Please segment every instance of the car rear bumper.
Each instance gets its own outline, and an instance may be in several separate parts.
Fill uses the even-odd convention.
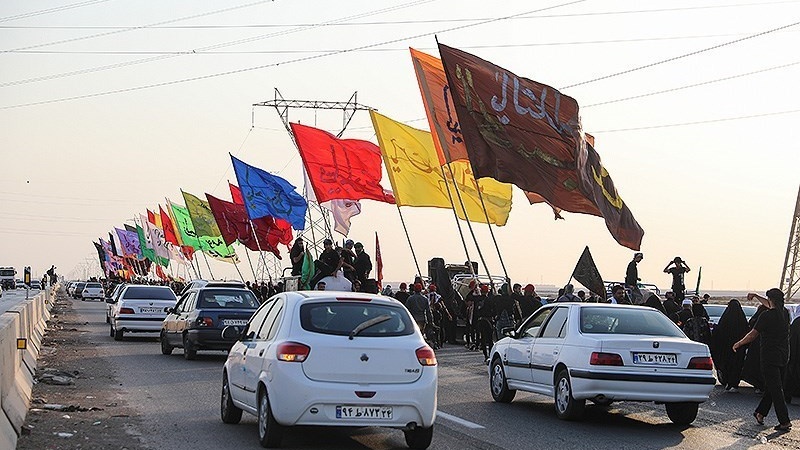
[[[226,340],[222,339],[221,334],[222,330],[217,328],[201,329],[191,329],[187,331],[187,338],[197,349],[218,350],[230,350],[232,346],[236,343],[236,339],[230,340]]]
[[[163,318],[142,318],[138,319],[126,318],[114,318],[114,327],[119,330],[138,332],[161,332],[162,326]]]
[[[573,395],[576,399],[589,399],[601,396],[611,400],[647,401],[662,402],[702,402],[707,401],[716,381],[712,375],[688,375],[644,373],[624,373],[604,372],[576,369],[570,369]]]
[[[430,427],[434,422],[437,403],[437,369],[432,367],[426,367],[422,375],[414,383],[392,384],[365,384],[310,381],[304,374],[300,363],[282,363],[274,365],[275,374],[268,390],[274,416],[279,423],[286,425],[343,426],[373,426],[403,428],[412,422],[423,427]],[[337,418],[336,410],[338,406],[392,406],[392,419]],[[360,398],[355,392],[375,392],[371,398]]]

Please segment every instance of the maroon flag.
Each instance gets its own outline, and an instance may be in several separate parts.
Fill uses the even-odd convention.
[[[450,87],[475,178],[490,177],[502,182],[512,183],[524,190],[539,195],[553,207],[570,212],[590,214],[603,217],[610,232],[618,243],[636,251],[640,247],[643,231],[616,191],[613,182],[594,148],[585,142],[581,126],[577,101],[553,88],[529,79],[520,77],[502,68],[468,53],[440,44],[439,49]]]
[[[339,139],[326,131],[307,126],[292,123],[291,127],[309,179],[313,188],[317,201],[321,203],[336,199],[354,200],[369,199],[390,203],[395,203],[394,197],[380,185],[382,174],[382,159],[380,147],[368,141],[353,139]]]
[[[244,205],[240,205],[222,200],[207,194],[206,196],[225,243],[229,245],[238,240],[249,249],[255,251],[263,250],[271,252],[280,258],[277,246],[284,239],[285,231],[278,227],[272,217],[266,217],[250,221]],[[253,232],[255,229],[255,237]]]

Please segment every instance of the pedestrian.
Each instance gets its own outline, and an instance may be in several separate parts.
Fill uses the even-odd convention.
[[[302,272],[303,261],[305,256],[304,242],[302,237],[297,237],[290,251],[290,261],[292,265],[291,276],[300,276]]]
[[[696,317],[705,317],[708,321],[710,318],[705,308],[697,295],[692,296],[692,303],[693,315]]]
[[[520,308],[518,302],[511,297],[508,292],[508,284],[506,283],[501,286],[498,294],[492,300],[493,317],[495,324],[495,336],[498,340],[503,337],[503,330],[509,328],[514,328],[520,323],[522,318]]]
[[[343,258],[343,267],[344,275],[352,282],[355,278],[355,271],[354,264],[356,256],[353,248],[354,244],[353,240],[349,239],[345,241],[344,248],[341,249],[341,254]]]
[[[321,281],[317,283],[316,290],[323,291],[327,290],[326,289],[326,283],[323,281]]]
[[[362,285],[365,283],[372,269],[372,264],[369,255],[364,250],[362,242],[357,242],[354,246],[356,257],[354,263],[355,275]]]
[[[796,396],[800,396],[800,320],[797,319],[800,314],[800,307],[795,306],[790,327],[789,347],[790,351],[789,362],[787,366],[787,373],[784,385],[785,395],[787,404],[791,403],[792,397]]]
[[[523,295],[519,301],[520,308],[523,319],[528,317],[543,305],[535,292],[535,286],[531,284],[527,284],[523,291]]]
[[[393,295],[393,293],[392,286],[387,284],[384,288],[381,293],[382,295],[392,297]]]
[[[727,392],[734,393],[738,392],[738,388],[741,380],[742,371],[744,364],[745,351],[736,352],[732,351],[732,345],[742,339],[749,331],[746,317],[740,303],[737,299],[731,299],[712,332],[710,347],[711,353],[717,373],[717,378]]]
[[[772,288],[766,292],[766,298],[754,293],[748,293],[748,300],[756,299],[767,308],[761,315],[752,330],[732,347],[734,351],[758,338],[761,342],[761,367],[765,382],[765,392],[753,415],[758,424],[763,425],[765,419],[773,405],[779,423],[773,430],[786,432],[791,430],[792,426],[788,413],[783,390],[783,383],[786,373],[786,367],[789,360],[789,314],[784,305],[784,294],[780,289]]]
[[[757,339],[750,343],[746,350],[744,365],[742,373],[742,380],[753,386],[755,394],[759,395],[763,394],[765,384],[763,375],[761,369],[761,341]],[[768,310],[764,305],[759,305],[755,313],[748,321],[748,332],[752,329],[758,321],[762,313]]]
[[[683,299],[681,303],[682,307],[680,311],[677,313],[678,319],[677,325],[683,329],[684,325],[693,317],[692,304],[691,300],[687,299]]]
[[[394,298],[399,301],[404,305],[406,305],[406,302],[410,294],[409,293],[407,289],[407,285],[404,281],[403,283],[400,283],[398,291],[394,293]]]
[[[687,264],[677,255],[664,269],[664,273],[668,273],[672,275],[672,291],[675,293],[677,302],[681,302],[685,297],[685,274],[691,270]]]
[[[665,294],[665,299],[663,303],[664,308],[668,317],[676,323],[679,321],[678,314],[682,307],[676,302],[674,292],[668,290]]]
[[[362,284],[360,280],[359,279],[355,279],[352,283],[352,292],[363,292],[362,289]]]
[[[406,304],[408,310],[421,332],[424,331],[427,323],[432,322],[432,315],[428,299],[422,295],[422,290],[423,288],[421,283],[417,283],[413,285],[413,293],[408,298]]]
[[[638,263],[643,260],[643,253],[638,252],[634,254],[633,258],[629,263],[627,267],[624,282],[626,289],[630,289],[633,303],[638,304],[642,303],[643,296],[638,286],[638,282],[641,280],[638,274]]]
[[[608,300],[609,303],[616,304],[631,304],[631,303],[626,294],[625,289],[622,285],[615,285],[612,289],[612,296]]]
[[[700,300],[700,303],[703,304],[708,304],[710,299],[710,296],[707,292],[705,295],[704,293],[702,300]]]
[[[574,294],[574,286],[571,284],[567,284],[564,288],[564,293],[555,301],[560,302],[577,302],[581,300]]]
[[[489,296],[489,286],[485,284],[481,284],[479,288],[480,294],[474,297],[474,317],[477,340],[477,346],[482,352],[484,356],[484,360],[487,361],[489,356],[488,352],[493,344],[492,336],[493,332],[493,326],[492,321],[494,317],[491,300]]]

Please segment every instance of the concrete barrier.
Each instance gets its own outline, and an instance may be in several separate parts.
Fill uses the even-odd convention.
[[[0,449],[11,449],[15,447],[30,404],[37,360],[41,347],[47,320],[50,316],[53,296],[51,292],[44,291],[12,308],[0,315],[0,410]],[[27,350],[17,350],[17,338],[27,338]]]

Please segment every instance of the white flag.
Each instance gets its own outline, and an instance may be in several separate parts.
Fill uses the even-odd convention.
[[[349,232],[351,224],[350,221],[353,216],[360,214],[361,210],[361,205],[359,201],[355,200],[346,200],[337,199],[333,200],[330,200],[320,205],[331,211],[335,222],[334,230],[342,235],[347,236]]]

